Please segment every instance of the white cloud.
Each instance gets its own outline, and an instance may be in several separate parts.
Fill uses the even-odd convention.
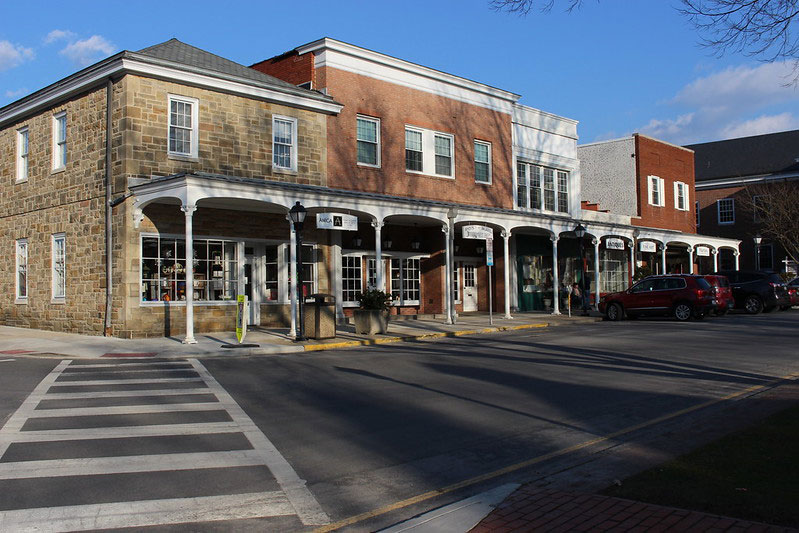
[[[32,49],[13,44],[6,40],[0,41],[0,71],[6,70],[17,66],[27,60],[33,59],[35,55]]]
[[[44,44],[50,44],[58,40],[66,40],[70,41],[78,36],[76,34],[68,30],[62,30],[56,29],[47,34],[44,40]]]
[[[28,92],[27,88],[19,88],[21,89],[13,90],[6,90],[4,94],[5,94],[6,98],[10,98],[12,99],[17,98],[24,95],[28,93]]]
[[[664,104],[674,109],[675,118],[654,118],[638,131],[677,144],[688,144],[782,131],[799,127],[799,118],[790,112],[784,112],[778,108],[788,106],[794,109],[799,102],[799,89],[791,83],[796,72],[792,60],[753,66],[739,66],[698,78],[685,86],[670,100]]]
[[[98,35],[94,35],[86,39],[72,42],[58,53],[65,56],[75,63],[80,66],[86,66],[100,59],[104,56],[111,55],[115,50],[115,46],[103,37]]]

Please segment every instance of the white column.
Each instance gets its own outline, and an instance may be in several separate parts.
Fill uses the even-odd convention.
[[[636,263],[635,259],[636,255],[635,244],[635,240],[631,239],[630,244],[630,273],[629,271],[630,286],[635,275]]]
[[[558,244],[559,237],[555,235],[551,235],[550,238],[552,242],[553,264],[553,315],[560,315],[559,304],[559,279],[558,256]]]
[[[342,260],[342,231],[332,231],[331,237],[332,243],[332,254],[329,275],[331,289],[331,293],[336,297],[336,322],[340,323],[344,321],[343,305]]]
[[[297,310],[297,267],[296,263],[297,257],[296,236],[293,223],[289,219],[290,231],[290,252],[289,256],[290,266],[290,285],[289,289],[290,295],[290,307],[291,315],[289,336],[293,338],[297,337],[297,324],[296,320]]]
[[[501,234],[504,240],[503,244],[504,246],[503,254],[504,266],[504,287],[505,319],[512,319],[510,311],[510,259],[509,248],[511,235],[509,231],[502,231]],[[557,295],[557,283],[555,289],[555,295]],[[558,276],[554,276],[556,280]],[[556,300],[557,302],[557,296],[555,296]]]
[[[453,271],[452,267],[453,263],[452,258],[452,252],[451,243],[449,237],[449,228],[447,224],[443,224],[441,230],[444,235],[445,243],[445,288],[444,292],[445,302],[446,324],[452,324],[452,312],[451,308],[452,304],[453,276]]]
[[[734,252],[735,266],[735,270],[738,271],[740,270],[739,260],[740,252],[736,251]]]
[[[661,250],[661,267],[662,269],[661,274],[667,274],[666,270],[667,266],[666,261],[666,252],[667,244],[663,243]]]
[[[692,246],[691,245],[688,249],[689,259],[689,274],[694,274],[694,250]]]
[[[193,214],[196,209],[196,205],[184,205],[180,208],[185,214],[185,244],[186,256],[185,260],[186,264],[185,297],[186,307],[186,335],[183,341],[184,344],[195,344],[197,342],[194,336],[193,302],[194,270],[193,259],[194,255],[193,250]]]
[[[711,252],[713,256],[714,273],[718,271],[718,250],[714,248]]]
[[[382,257],[382,231],[383,221],[373,220],[372,225],[375,229],[375,253],[376,275],[377,290],[385,291],[386,287],[384,277],[385,272]]]
[[[600,239],[593,239],[592,243],[594,246],[594,259],[595,281],[595,306],[598,310],[598,305],[600,298],[600,281],[601,277],[600,272],[600,264],[599,253]]]

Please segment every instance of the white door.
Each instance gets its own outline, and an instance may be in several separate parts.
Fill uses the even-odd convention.
[[[476,272],[476,268],[475,264],[467,263],[463,263],[463,312],[477,311],[477,301],[478,303]]]
[[[247,297],[249,310],[248,325],[260,325],[260,303],[261,299],[260,295],[258,279],[258,259],[253,255],[245,255],[244,270],[244,293]]]

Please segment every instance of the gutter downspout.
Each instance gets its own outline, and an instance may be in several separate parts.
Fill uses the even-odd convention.
[[[112,320],[112,258],[113,244],[112,240],[113,234],[112,224],[111,185],[111,151],[112,143],[111,139],[112,131],[112,112],[111,108],[112,100],[113,83],[110,77],[106,85],[106,131],[105,176],[105,244],[106,266],[106,295],[104,329],[104,336],[111,336],[112,332],[111,322]]]

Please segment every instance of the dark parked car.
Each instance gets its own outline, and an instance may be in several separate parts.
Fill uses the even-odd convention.
[[[650,276],[638,282],[626,291],[607,294],[600,300],[599,309],[610,320],[619,320],[626,314],[628,318],[636,318],[640,316],[673,316],[682,322],[692,318],[702,319],[715,305],[712,287],[702,276],[683,274]]]
[[[713,274],[727,276],[732,288],[733,297],[735,301],[735,308],[744,309],[747,313],[754,314],[771,311],[778,307],[790,306],[789,296],[785,283],[779,275],[772,273],[752,271],[721,271]]]
[[[726,276],[714,275],[705,275],[704,278],[706,279],[713,289],[716,302],[714,313],[720,316],[725,314],[729,310],[733,308],[734,304],[734,300],[732,294],[732,289]]]
[[[798,277],[788,282],[787,287],[789,295],[790,305],[793,306],[799,306],[799,277]]]

